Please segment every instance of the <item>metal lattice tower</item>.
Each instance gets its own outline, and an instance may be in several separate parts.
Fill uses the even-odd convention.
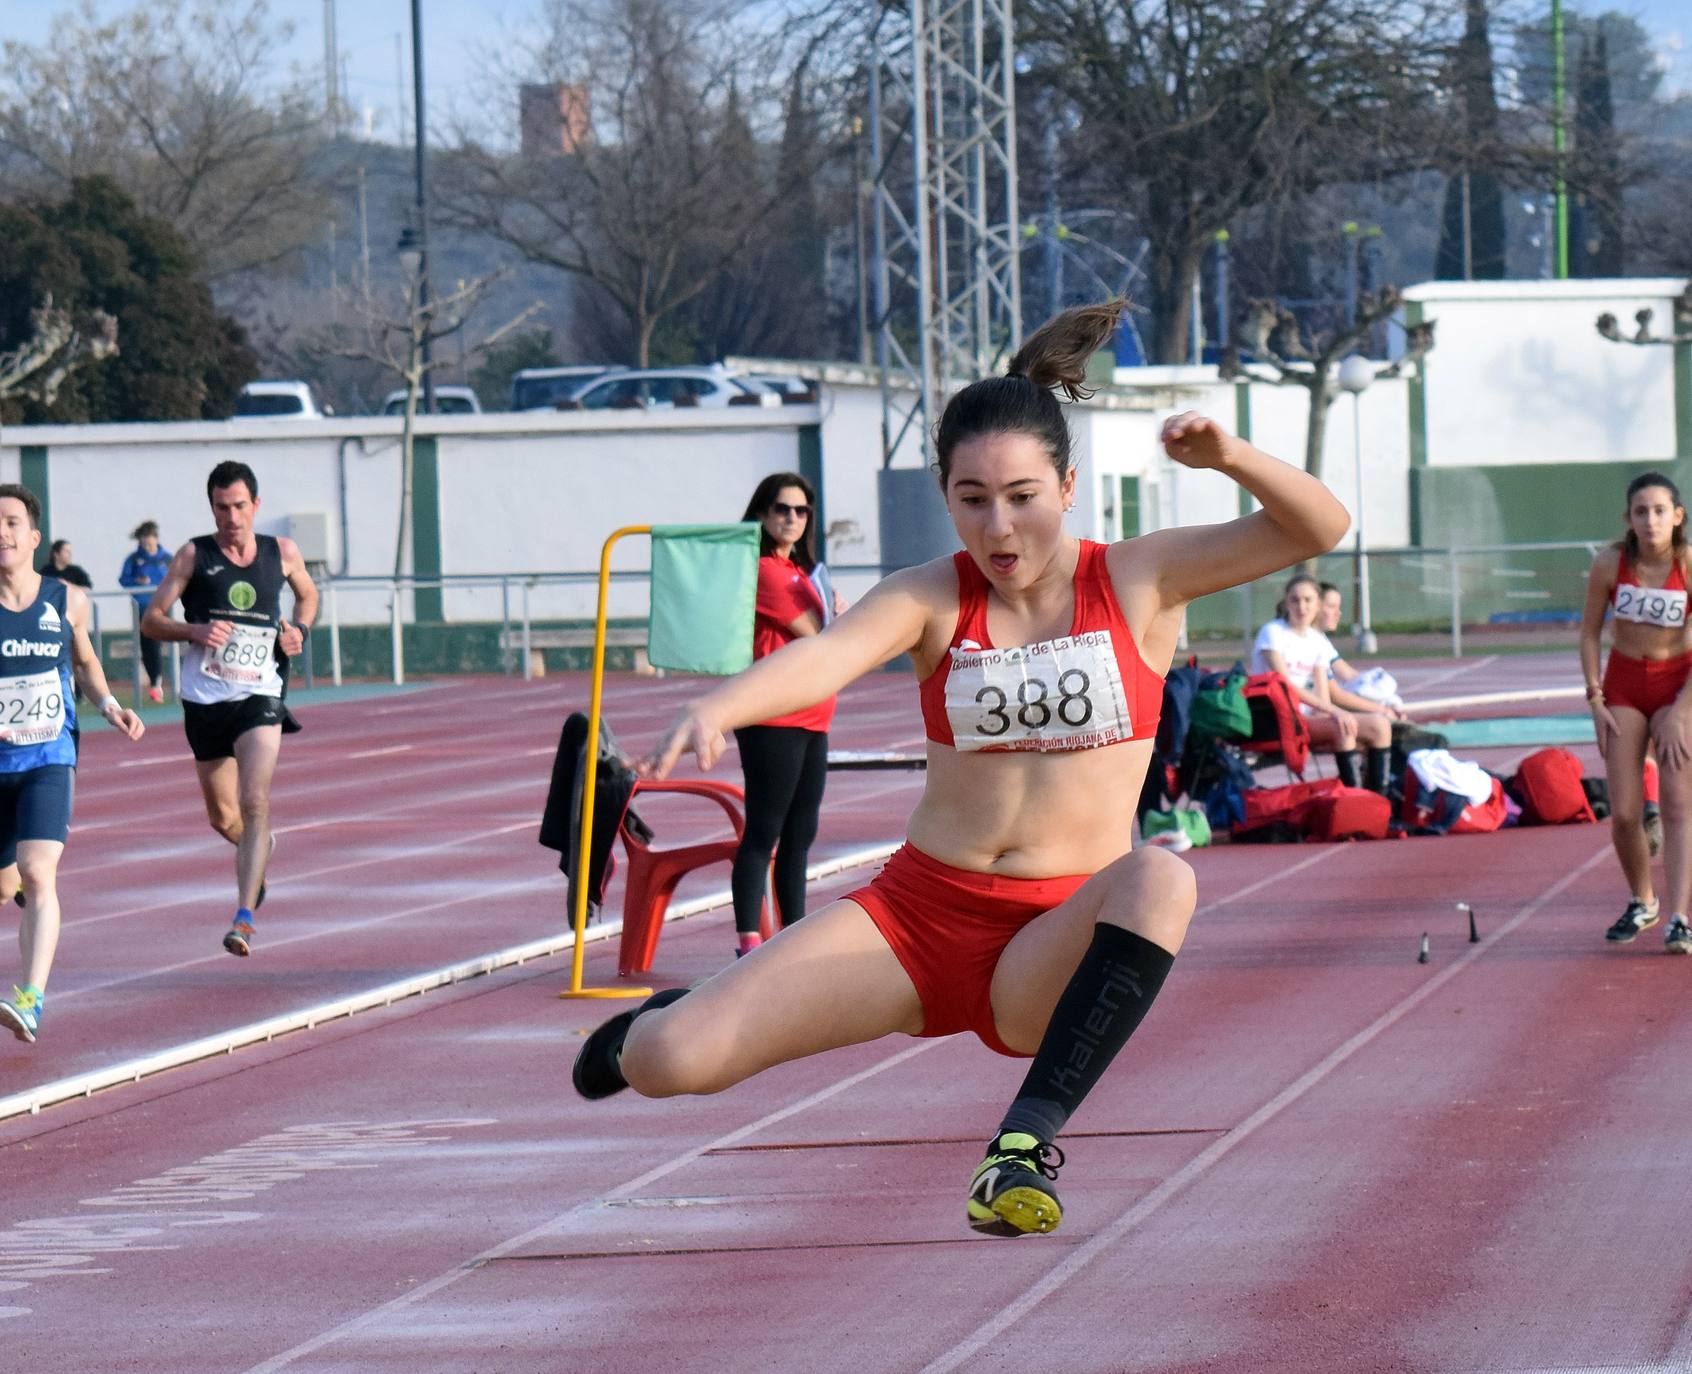
[[[870,33],[869,127],[872,159],[874,324],[883,403],[883,467],[887,466],[914,426],[921,435],[925,461],[932,462],[932,427],[950,390],[989,371],[1020,343],[1021,315],[1012,0],[879,0]]]

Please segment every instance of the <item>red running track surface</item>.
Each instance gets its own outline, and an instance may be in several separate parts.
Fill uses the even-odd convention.
[[[1688,1368],[1684,1073],[1692,961],[1663,957],[1654,931],[1621,950],[1600,939],[1621,894],[1602,826],[1379,844],[1197,852],[1202,909],[1164,998],[1072,1126],[1062,1231],[1013,1242],[974,1237],[962,1223],[962,1188],[1021,1070],[969,1040],[889,1040],[783,1067],[712,1100],[579,1102],[566,1078],[578,1036],[617,1005],[557,1000],[569,961],[548,959],[1,1124],[0,1332],[18,1364],[74,1370],[1183,1370],[1507,1370]],[[284,837],[257,955],[239,962],[219,952],[228,850],[205,830],[177,736],[156,729],[133,770],[120,740],[91,737],[65,885],[69,920],[41,1045],[0,1049],[0,1093],[546,933],[561,922],[562,882],[532,836],[560,714],[580,684],[479,682],[309,711],[307,733],[287,743],[275,807]],[[833,777],[819,856],[896,836],[917,780],[869,773]],[[918,729],[909,681],[888,675],[850,692],[834,740],[839,747],[898,747]],[[724,912],[666,930],[651,981],[681,984],[722,966],[731,940]],[[616,681],[611,716],[632,743],[651,737],[688,684]],[[615,981],[614,949],[589,946],[589,981]],[[1470,946],[1455,900],[1475,906],[1483,942]],[[818,886],[819,902],[863,880],[851,872]]]

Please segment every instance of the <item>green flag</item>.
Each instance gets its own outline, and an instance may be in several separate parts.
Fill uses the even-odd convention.
[[[755,521],[730,525],[678,525],[653,527],[648,658],[654,667],[704,674],[730,675],[751,665],[761,527]]]

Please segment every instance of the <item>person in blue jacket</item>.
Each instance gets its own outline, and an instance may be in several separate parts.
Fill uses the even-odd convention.
[[[173,555],[161,547],[159,529],[156,521],[146,519],[131,534],[138,546],[124,561],[119,578],[119,585],[139,589],[134,596],[139,614],[145,613],[154,589],[163,582]],[[161,647],[159,640],[140,636],[141,656],[148,683],[147,695],[155,703],[162,702]]]

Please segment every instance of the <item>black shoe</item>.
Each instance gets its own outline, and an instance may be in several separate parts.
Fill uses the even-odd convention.
[[[1659,918],[1658,904],[1655,900],[1649,905],[1635,898],[1630,900],[1622,915],[1605,931],[1605,938],[1610,942],[1625,943],[1633,941],[1639,932],[1656,924]]]
[[[603,1023],[587,1037],[574,1062],[572,1080],[578,1094],[590,1100],[596,1100],[611,1096],[629,1086],[620,1069],[620,1054],[630,1026],[640,1013],[670,1005],[690,991],[684,987],[663,990],[648,998],[637,1008],[620,1013]]]
[[[1062,1207],[1053,1184],[1064,1159],[1062,1150],[1024,1133],[1003,1133],[990,1142],[985,1158],[973,1174],[965,1210],[970,1227],[983,1234],[1012,1237],[1055,1230],[1062,1220]]]

